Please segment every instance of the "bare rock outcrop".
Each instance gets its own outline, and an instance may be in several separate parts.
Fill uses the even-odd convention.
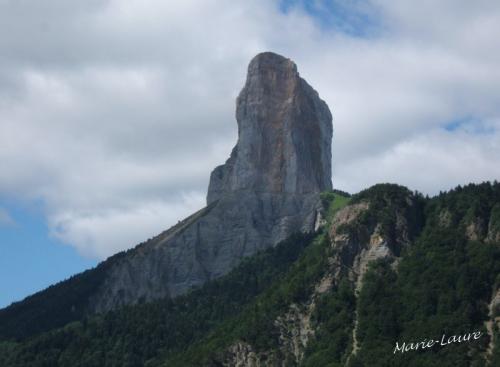
[[[91,297],[91,311],[102,312],[124,305],[166,297],[175,297],[210,280],[226,274],[244,258],[281,241],[297,231],[313,231],[320,220],[322,207],[319,193],[332,188],[331,177],[331,151],[332,129],[331,115],[327,105],[299,74],[296,65],[290,60],[274,53],[267,52],[258,55],[250,62],[246,83],[237,100],[236,117],[238,125],[238,141],[226,163],[214,169],[210,178],[206,207],[176,226],[114,261],[97,293]]]
[[[337,279],[342,275],[347,275],[350,280],[356,284],[356,288],[359,290],[363,276],[368,268],[370,262],[380,259],[397,260],[404,248],[410,245],[417,232],[419,212],[419,208],[416,197],[412,193],[401,188],[401,195],[405,195],[405,199],[396,205],[391,203],[391,199],[387,199],[385,203],[376,208],[370,199],[364,199],[349,205],[338,212],[333,219],[329,232],[330,237],[335,254],[333,261]]]
[[[304,357],[308,343],[314,337],[315,331],[312,316],[317,304],[318,297],[331,290],[333,283],[333,277],[331,273],[327,272],[314,287],[314,290],[309,298],[303,303],[293,303],[289,305],[288,310],[274,320],[274,326],[278,334],[278,348],[274,350],[258,351],[249,343],[238,341],[229,346],[222,354],[221,359],[222,366],[233,367],[243,366],[262,367],[280,367],[299,366]]]
[[[488,228],[486,241],[487,240],[488,242],[499,243],[500,245],[500,204],[495,204],[497,205],[494,205],[491,211]]]

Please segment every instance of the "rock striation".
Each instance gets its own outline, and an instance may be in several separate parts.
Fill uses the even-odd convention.
[[[110,266],[102,284],[90,300],[90,312],[103,312],[128,304],[181,295],[190,289],[227,273],[245,257],[276,244],[295,232],[314,230],[321,212],[320,192],[332,189],[331,170],[332,119],[328,106],[298,73],[296,65],[290,60],[274,53],[266,52],[258,55],[250,62],[245,85],[237,99],[236,118],[238,125],[238,141],[226,163],[215,168],[210,177],[206,207],[167,231],[121,256]]]

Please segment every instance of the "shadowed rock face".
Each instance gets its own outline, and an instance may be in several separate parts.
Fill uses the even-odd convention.
[[[280,242],[296,231],[313,231],[321,209],[319,193],[331,189],[331,146],[332,130],[331,115],[327,106],[318,95],[299,75],[295,64],[290,60],[272,53],[263,53],[256,56],[249,65],[246,83],[237,100],[236,118],[238,123],[238,141],[226,163],[216,168],[211,174],[206,207],[159,236],[136,248],[117,260],[110,268],[103,283],[90,302],[91,312],[100,312],[143,300],[147,301],[167,296],[174,297],[209,280],[226,274],[243,258]]]

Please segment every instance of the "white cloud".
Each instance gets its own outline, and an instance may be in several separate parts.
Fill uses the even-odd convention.
[[[84,214],[81,210],[75,211],[68,210],[64,212],[60,211],[55,215],[51,216],[52,235],[61,240],[76,245],[83,255],[103,258],[130,246],[148,240],[147,236],[152,237],[176,222],[200,209],[200,204],[204,198],[198,193],[184,193],[171,202],[156,201],[152,202],[142,202],[127,208],[96,209]]]
[[[429,131],[408,139],[403,139],[391,148],[372,156],[363,156],[347,164],[341,164],[338,168],[338,174],[339,178],[337,184],[341,187],[352,187],[355,192],[380,182],[392,182],[401,184],[418,191],[430,194],[436,194],[440,191],[444,191],[456,186],[472,182],[494,181],[500,178],[500,167],[498,159],[500,155],[500,135],[498,131],[493,134],[480,134],[469,131],[466,127],[457,131],[451,132],[441,129],[433,129]]]
[[[297,6],[282,14],[277,2],[220,0],[165,2],[157,0],[96,0],[81,2],[61,0],[33,1],[0,1],[0,166],[0,194],[24,201],[42,201],[52,234],[87,256],[102,258],[157,234],[202,205],[211,169],[225,160],[237,138],[233,101],[243,84],[248,60],[259,51],[272,50],[294,59],[302,75],[315,87],[332,109],[334,118],[334,186],[354,192],[376,182],[397,181],[430,194],[457,184],[499,177],[500,57],[496,38],[500,31],[500,7],[495,1],[461,1],[421,2],[374,0],[362,11],[377,17],[378,30],[367,39],[324,28]],[[464,120],[473,121],[450,132],[442,129],[447,123]]]

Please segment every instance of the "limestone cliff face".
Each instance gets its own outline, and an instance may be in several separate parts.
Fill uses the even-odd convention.
[[[238,123],[238,142],[226,164],[217,167],[211,175],[207,198],[208,205],[229,193],[240,192],[257,192],[299,194],[310,194],[331,189],[331,160],[332,118],[327,105],[318,96],[317,92],[308,85],[299,75],[295,64],[290,60],[270,52],[257,55],[249,65],[246,83],[237,100],[236,118]]]
[[[268,52],[256,56],[250,63],[246,83],[237,100],[238,141],[226,163],[216,168],[211,174],[206,207],[155,238],[129,252],[114,262],[98,292],[91,298],[91,312],[103,312],[123,305],[183,294],[192,287],[227,273],[243,258],[275,244],[297,231],[312,231],[322,208],[318,193],[331,189],[331,148],[332,130],[331,115],[327,106],[318,95],[299,75],[295,64],[290,59]]]

